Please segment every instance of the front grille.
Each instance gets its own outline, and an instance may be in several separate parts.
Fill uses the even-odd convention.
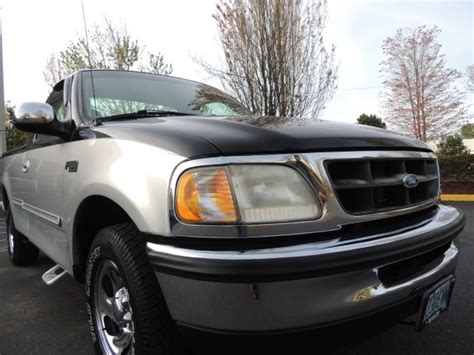
[[[354,159],[330,160],[325,162],[326,169],[334,190],[342,207],[350,214],[366,214],[398,209],[420,204],[435,199],[439,192],[438,167],[435,159],[397,159],[376,158],[372,159]],[[414,174],[419,182],[417,186],[412,188],[406,187],[403,182],[404,177],[409,174]]]

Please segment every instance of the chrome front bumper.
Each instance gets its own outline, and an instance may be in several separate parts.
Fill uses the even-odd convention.
[[[441,205],[436,215],[429,223],[418,228],[382,238],[369,238],[364,241],[329,245],[322,243],[314,243],[270,249],[241,251],[209,251],[185,249],[167,245],[148,243],[148,253],[151,263],[154,267],[172,317],[179,323],[208,330],[237,332],[276,331],[329,324],[365,315],[401,302],[415,295],[447,275],[454,273],[458,251],[454,243],[439,257],[409,279],[389,286],[384,285],[378,274],[381,267],[437,248],[448,243],[463,229],[464,217],[457,209]]]

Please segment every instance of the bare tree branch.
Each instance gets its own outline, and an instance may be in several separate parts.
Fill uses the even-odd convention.
[[[384,40],[382,48],[386,58],[381,64],[381,73],[385,77],[384,84],[385,88],[382,94],[386,122],[396,129],[409,134],[420,140],[427,142],[438,139],[442,136],[456,131],[467,118],[467,107],[463,104],[464,94],[453,84],[462,76],[457,70],[446,68],[446,60],[444,55],[440,53],[441,45],[435,41],[440,31],[436,26],[429,29],[424,26],[413,29],[399,29],[393,37],[389,37]]]
[[[295,117],[307,115],[317,118],[325,107],[326,103],[333,95],[336,87],[337,67],[334,62],[335,54],[334,46],[327,50],[323,42],[323,34],[327,13],[327,0],[222,0],[217,4],[215,18],[219,34],[219,39],[224,56],[220,67],[213,66],[202,60],[194,59],[208,74],[219,79],[226,90],[231,92],[235,97],[256,113],[268,116],[280,116]]]
[[[474,65],[471,65],[467,67],[466,74],[467,78],[466,79],[466,83],[467,89],[473,93],[474,93]]]

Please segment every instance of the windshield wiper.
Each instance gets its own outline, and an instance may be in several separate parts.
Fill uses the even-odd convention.
[[[194,114],[189,113],[161,110],[139,110],[139,111],[120,114],[103,117],[101,117],[101,121],[121,120],[130,119],[135,119],[149,117],[173,116],[189,116]]]

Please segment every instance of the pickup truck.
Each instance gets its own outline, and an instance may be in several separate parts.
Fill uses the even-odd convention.
[[[208,85],[169,76],[113,70],[80,70],[56,84],[46,103],[25,103],[15,106],[13,124],[19,129],[31,133],[28,145],[3,154],[1,165],[3,204],[6,214],[9,257],[15,266],[35,263],[40,250],[57,264],[42,277],[50,285],[66,274],[85,284],[90,334],[96,351],[108,354],[129,353],[177,353],[182,351],[182,328],[210,333],[243,334],[286,333],[338,324],[405,305],[420,331],[448,308],[454,282],[458,250],[453,240],[464,227],[464,217],[458,209],[440,204],[440,174],[435,154],[423,143],[404,135],[372,127],[317,120],[257,116],[231,97]]]

